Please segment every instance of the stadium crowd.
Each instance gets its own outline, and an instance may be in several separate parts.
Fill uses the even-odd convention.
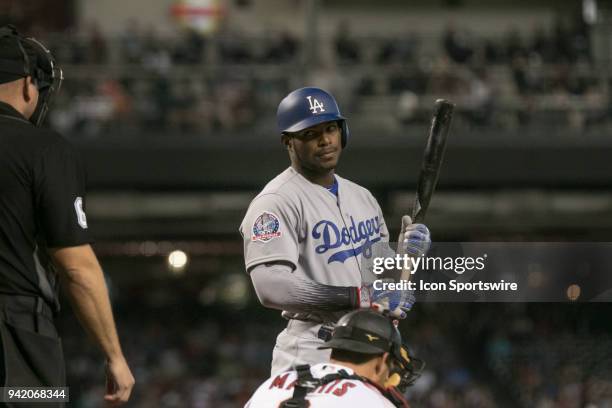
[[[235,309],[222,304],[201,305],[193,294],[181,292],[173,286],[163,306],[157,308],[144,298],[132,297],[126,304],[116,303],[115,308],[125,353],[138,381],[129,406],[167,408],[182,407],[207,408],[242,407],[259,384],[268,377],[272,350],[276,334],[281,331],[284,323],[277,312],[264,310],[256,303],[242,309]],[[412,323],[403,323],[405,333],[417,355],[427,361],[427,369],[416,385],[410,389],[410,398],[417,406],[431,408],[466,407],[491,408],[497,406],[491,388],[463,356],[462,350],[442,325],[428,322],[426,317]],[[102,406],[104,367],[100,365],[100,354],[82,341],[80,330],[73,318],[68,312],[62,321],[63,338],[71,396],[71,406],[77,408],[92,408]]]
[[[489,38],[452,25],[435,41],[413,33],[401,38],[359,37],[347,23],[340,24],[336,36],[329,41],[330,53],[322,52],[313,68],[306,68],[302,63],[306,50],[301,40],[286,31],[271,31],[254,39],[237,32],[223,31],[212,37],[204,37],[190,30],[169,38],[132,20],[120,37],[106,38],[94,24],[72,35],[49,35],[50,45],[56,51],[58,60],[66,67],[67,80],[51,120],[53,126],[66,133],[94,136],[115,131],[153,131],[203,134],[269,127],[277,101],[305,75],[314,85],[329,89],[355,114],[382,112],[399,126],[427,121],[433,98],[448,97],[459,106],[459,126],[513,129],[523,126],[547,126],[581,131],[590,127],[610,124],[609,78],[600,71],[592,56],[588,29],[583,24],[565,25],[560,21],[552,28],[536,27],[530,34],[512,27],[504,37]]]
[[[492,304],[422,303],[399,325],[414,354],[428,363],[425,372],[408,393],[409,400],[416,406],[426,408],[468,408],[518,407],[552,408],[605,407],[612,403],[612,383],[609,323],[606,319],[608,305],[534,304]],[[229,304],[218,298],[213,302],[202,302],[197,293],[198,285],[174,281],[149,285],[138,285],[134,290],[124,287],[114,303],[126,355],[133,367],[138,382],[130,407],[237,407],[243,405],[257,386],[269,375],[270,359],[275,337],[285,324],[278,313],[260,308],[253,296],[240,306]],[[103,370],[99,353],[82,341],[80,329],[69,312],[61,318],[72,406],[78,408],[100,407],[103,390]],[[602,318],[592,318],[599,312]]]
[[[610,322],[594,315],[604,316],[610,308],[608,304],[570,305],[549,304],[545,307],[519,304],[490,311],[478,309],[483,319],[495,317],[481,334],[486,338],[484,347],[487,355],[487,364],[500,382],[510,387],[512,393],[522,406],[540,408],[567,407],[606,407],[612,405],[612,355],[610,351]]]

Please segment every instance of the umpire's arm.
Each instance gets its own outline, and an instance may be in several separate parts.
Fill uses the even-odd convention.
[[[119,404],[128,400],[135,381],[122,352],[116,329],[106,285],[101,267],[90,245],[82,245],[80,246],[50,249],[50,253],[55,263],[61,270],[59,274],[63,288],[68,294],[74,309],[82,325],[94,339],[107,357],[107,390],[104,398],[109,402]]]

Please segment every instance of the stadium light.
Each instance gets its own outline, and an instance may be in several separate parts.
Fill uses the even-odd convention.
[[[170,271],[176,274],[179,274],[183,272],[189,260],[188,255],[184,251],[180,250],[173,250],[168,256],[167,260]]]

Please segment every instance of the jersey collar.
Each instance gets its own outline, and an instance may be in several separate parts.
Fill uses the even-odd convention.
[[[321,363],[312,367],[314,372],[316,369],[317,375],[321,374],[325,375],[326,374],[335,373],[341,370],[345,371],[350,375],[355,374],[354,370],[337,363]],[[377,391],[386,398],[386,391],[383,387],[364,377],[361,377],[364,384],[372,389]]]
[[[288,171],[292,174],[296,176],[301,178],[316,188],[323,189],[330,192],[329,188],[313,183],[297,171],[291,166],[289,166],[286,171]],[[336,174],[334,174],[334,179],[337,184],[337,193],[331,192],[334,197],[339,205],[340,202],[340,184],[344,184],[342,178]]]
[[[0,101],[0,116],[2,117],[6,117],[15,119],[29,123],[30,123],[24,116],[17,111],[14,107],[9,104]]]
[[[327,187],[328,191],[337,197],[338,195],[339,187],[337,178],[334,175],[334,181],[332,185],[333,186]]]
[[[325,187],[312,182],[305,177],[296,170],[291,166],[289,166],[286,171],[288,171],[292,174],[302,178],[308,182],[309,183],[320,188],[322,188],[329,191],[332,187],[333,189],[336,184],[336,188],[339,189],[340,177],[336,174],[334,174],[334,184],[330,187]]]
[[[349,368],[337,363],[320,363],[312,367],[316,370],[320,370],[326,373],[333,373],[337,372],[341,370],[344,370],[350,375],[354,374],[354,371],[350,368]]]

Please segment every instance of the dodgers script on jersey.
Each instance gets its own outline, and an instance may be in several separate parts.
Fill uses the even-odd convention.
[[[379,242],[388,242],[388,232],[379,204],[367,189],[336,175],[338,183],[338,198],[325,188],[309,181],[290,167],[269,183],[251,203],[240,228],[244,241],[245,263],[247,270],[259,264],[280,261],[288,262],[297,267],[296,272],[302,277],[322,284],[340,286],[358,286],[362,285],[361,257],[372,251],[372,246]]]
[[[379,408],[394,407],[392,403],[384,397],[376,387],[364,381],[339,379],[322,386],[307,394],[306,399],[312,408],[345,407],[375,407]],[[296,371],[289,371],[273,376],[260,386],[244,408],[263,408],[278,407],[280,403],[292,397],[297,376]],[[311,367],[311,372],[314,378],[321,378],[327,375],[336,373],[340,370],[346,370],[350,376],[354,372],[350,369],[339,365],[326,363],[328,364],[319,364]]]

